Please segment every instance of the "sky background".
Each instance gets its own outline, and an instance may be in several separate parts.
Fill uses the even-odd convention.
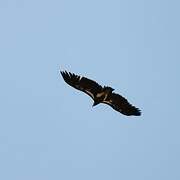
[[[176,0],[93,0],[89,1],[77,0],[0,0],[0,7],[0,150],[0,179],[7,180],[102,180],[180,180],[180,117],[179,113],[180,91],[180,84],[179,80],[180,74],[180,25],[179,21],[180,15],[180,2]],[[133,104],[142,109],[142,117],[127,117],[113,110],[109,106],[101,104],[92,109],[92,100],[86,95],[77,91],[66,84],[60,75],[59,70],[67,70],[95,80],[101,84],[111,86],[119,93],[127,98]]]

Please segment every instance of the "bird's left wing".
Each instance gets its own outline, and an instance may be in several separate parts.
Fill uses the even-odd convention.
[[[102,88],[102,86],[101,86],[96,82],[92,80],[85,77],[82,77],[78,75],[73,74],[75,73],[70,73],[69,71],[69,73],[66,71],[61,71],[61,74],[65,82],[71,86],[79,90],[84,92],[90,96],[90,97],[94,99],[94,96],[99,92],[101,92]]]
[[[129,103],[125,98],[118,94],[114,93],[112,93],[107,99],[102,102],[109,105],[112,107],[112,108],[121,113],[128,116],[134,115],[135,116],[139,116],[141,115],[141,111],[137,108]]]

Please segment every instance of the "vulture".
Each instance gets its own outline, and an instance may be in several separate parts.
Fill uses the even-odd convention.
[[[130,104],[127,99],[122,96],[118,94],[113,92],[114,90],[112,87],[104,86],[99,85],[98,83],[92,80],[85,77],[80,76],[70,72],[64,71],[60,71],[61,74],[65,82],[69,85],[73,87],[78,90],[82,91],[88,95],[92,98],[94,102],[93,105],[94,106],[98,105],[100,103],[104,103],[111,106],[113,109],[127,116],[139,116],[141,115],[141,111],[136,107]]]

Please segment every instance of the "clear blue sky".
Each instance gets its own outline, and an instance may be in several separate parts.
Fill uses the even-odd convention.
[[[0,0],[0,7],[0,150],[0,179],[5,180],[118,180],[180,180],[180,117],[179,113],[180,91],[180,25],[179,21],[180,15],[180,2],[176,0],[153,0],[149,1],[141,0],[87,0]],[[64,83],[59,73],[59,69],[70,71],[94,79],[102,85],[110,85],[123,95],[128,98],[130,102],[142,109],[142,117],[126,117],[114,111],[106,105],[102,105],[92,108],[92,100],[86,95],[73,89]]]

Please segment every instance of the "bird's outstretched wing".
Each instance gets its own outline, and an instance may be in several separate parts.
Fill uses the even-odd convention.
[[[139,116],[141,115],[141,111],[137,108],[129,103],[125,98],[118,94],[114,93],[112,93],[107,99],[102,102],[103,103],[110,105],[112,108],[121,113],[128,116],[134,115],[135,116]]]
[[[71,86],[79,90],[84,92],[89,95],[93,100],[94,98],[97,93],[102,91],[102,86],[101,86],[96,82],[87,78],[79,76],[80,75],[75,75],[74,73],[70,73],[69,71],[69,73],[66,71],[61,71],[61,74],[65,82]]]

